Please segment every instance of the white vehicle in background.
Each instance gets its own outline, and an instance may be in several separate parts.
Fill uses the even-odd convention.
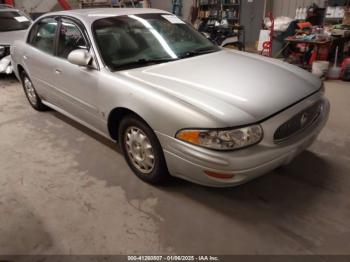
[[[10,74],[13,72],[11,64],[10,49],[11,44],[15,41],[24,38],[27,30],[31,23],[31,19],[22,12],[10,6],[6,5],[0,5],[0,73]]]

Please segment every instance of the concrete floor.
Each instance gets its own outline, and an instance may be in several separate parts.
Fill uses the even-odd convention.
[[[156,254],[160,253],[199,254],[350,254],[350,123],[349,119],[350,105],[350,84],[342,82],[327,82],[327,95],[332,103],[332,111],[329,123],[316,143],[286,168],[279,169],[257,180],[238,188],[224,189],[206,188],[175,179],[168,186],[157,188],[146,184],[137,179],[128,168],[122,157],[115,149],[114,144],[55,112],[39,113],[30,108],[18,83],[12,77],[0,77],[0,254]]]

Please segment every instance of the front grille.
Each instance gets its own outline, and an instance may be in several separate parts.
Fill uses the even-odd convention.
[[[301,112],[285,123],[279,127],[276,131],[274,135],[274,138],[275,142],[282,142],[287,139],[294,135],[300,131],[308,127],[314,123],[319,117],[322,111],[322,103],[321,101],[312,105],[312,106]]]
[[[9,46],[5,46],[3,50],[2,48],[0,51],[0,59],[9,55],[10,55],[10,48]]]

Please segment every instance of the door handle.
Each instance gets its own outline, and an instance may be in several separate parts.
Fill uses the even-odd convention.
[[[59,75],[63,72],[61,70],[57,69],[56,68],[55,72],[58,76]]]

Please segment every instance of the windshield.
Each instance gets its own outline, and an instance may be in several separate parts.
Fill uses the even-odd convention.
[[[93,27],[94,36],[105,64],[112,70],[118,70],[139,67],[158,63],[162,63],[217,51],[220,49],[208,40],[197,31],[175,16],[167,14],[144,14],[142,15],[133,15],[113,17],[101,19],[94,22]]]
[[[25,30],[29,27],[31,23],[28,18],[15,11],[3,12],[4,11],[0,12],[0,32],[13,31],[21,30]]]

